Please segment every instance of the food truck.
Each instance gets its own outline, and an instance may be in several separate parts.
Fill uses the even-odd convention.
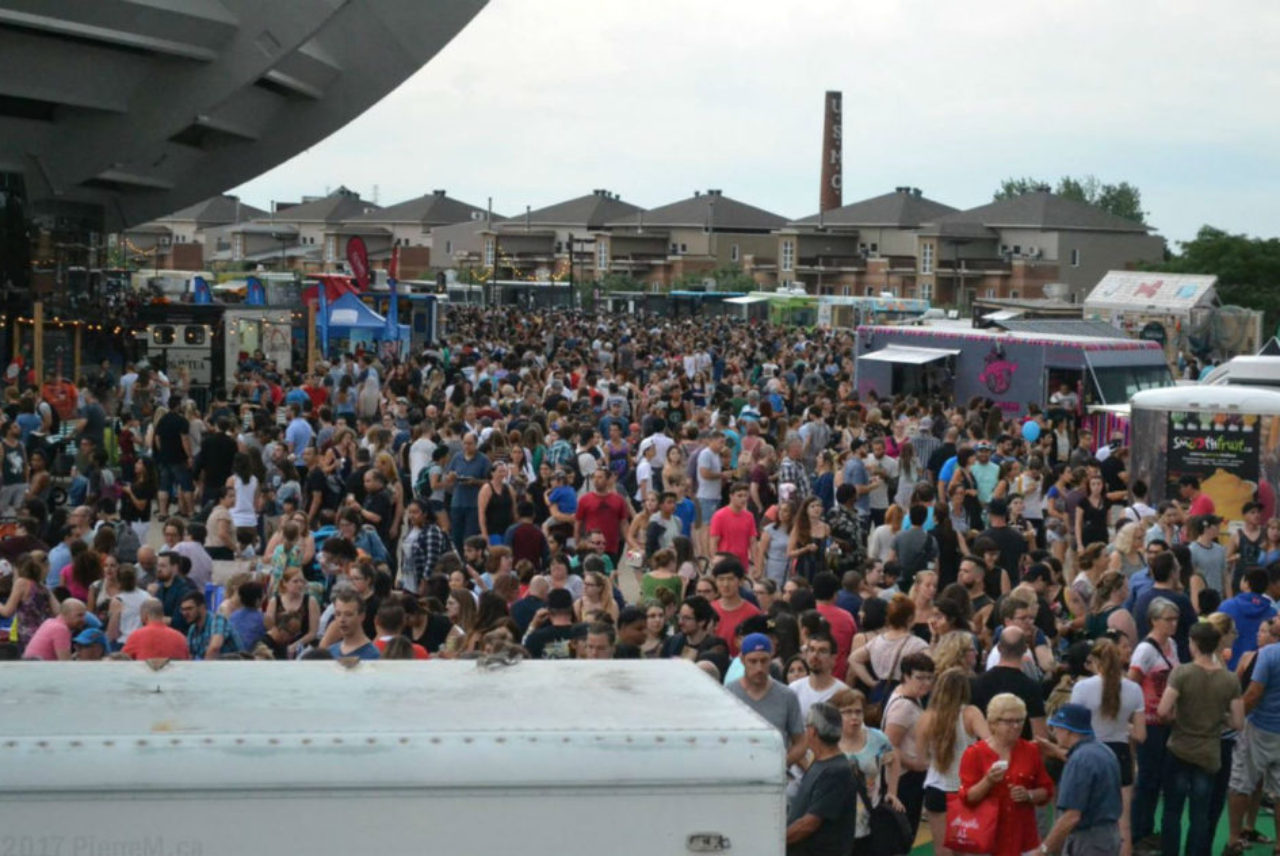
[[[1159,344],[1140,340],[1047,333],[973,329],[967,321],[951,322],[941,321],[917,326],[864,325],[857,328],[855,339],[855,383],[860,396],[874,393],[880,397],[939,393],[963,402],[975,397],[990,399],[1009,415],[1022,414],[1030,402],[1042,405],[1064,383],[1077,392],[1083,405],[1124,403],[1139,390],[1162,387],[1174,383]]]
[[[1177,482],[1184,474],[1199,477],[1202,491],[1214,501],[1215,512],[1230,524],[1242,521],[1242,505],[1255,499],[1264,504],[1264,520],[1275,517],[1277,488],[1280,484],[1280,391],[1260,387],[1198,384],[1144,391],[1133,396],[1129,409],[1132,438],[1129,468],[1132,477],[1144,480],[1150,487],[1149,503],[1178,498]]]
[[[683,853],[781,854],[786,824],[784,748],[780,732],[692,663],[676,661],[432,661],[298,662],[4,663],[0,712],[7,726],[0,750],[0,808],[6,840],[16,842],[13,853],[164,854],[183,856],[306,854],[542,854],[596,849],[618,856]]]

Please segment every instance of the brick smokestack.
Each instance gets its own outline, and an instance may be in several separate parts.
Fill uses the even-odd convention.
[[[825,94],[825,107],[820,196],[820,212],[842,207],[842,92],[828,90]]]

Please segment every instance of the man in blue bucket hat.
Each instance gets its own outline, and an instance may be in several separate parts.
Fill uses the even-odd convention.
[[[1060,751],[1065,751],[1066,764],[1061,777],[1057,797],[1058,819],[1041,846],[1041,854],[1063,853],[1072,856],[1113,856],[1121,850],[1121,833],[1119,823],[1122,813],[1121,783],[1119,762],[1112,751],[1094,738],[1091,709],[1079,704],[1069,703],[1061,706],[1049,720],[1048,725]]]

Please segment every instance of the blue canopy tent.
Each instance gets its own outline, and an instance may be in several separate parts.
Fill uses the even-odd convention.
[[[347,293],[327,304],[327,314],[323,320],[327,327],[329,342],[346,339],[353,343],[395,341],[388,335],[388,327],[386,319],[365,305],[355,294]],[[404,356],[407,352],[410,334],[408,325],[398,325],[400,334],[396,349]]]

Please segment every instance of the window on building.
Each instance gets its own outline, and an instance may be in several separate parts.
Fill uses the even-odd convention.
[[[682,254],[687,253],[687,244],[682,242],[680,245],[680,253]]]
[[[984,294],[985,298],[994,298],[997,296],[995,287],[986,289]]]
[[[484,265],[487,267],[493,267],[495,262],[495,239],[492,237],[486,237],[484,245]]]
[[[1018,299],[1020,295],[1017,290],[1010,291],[1010,299]]]
[[[874,257],[878,255],[878,243],[874,242],[869,244],[869,249],[870,255]]]
[[[453,249],[452,248],[452,242],[447,240],[445,244],[445,252],[446,256],[452,256]]]
[[[1079,267],[1080,263],[1080,252],[1077,248],[1070,251],[1070,265],[1073,267]]]
[[[1022,250],[1021,245],[1013,245],[1012,249],[1012,253],[1016,256],[1021,255]]]
[[[609,265],[609,249],[608,242],[603,240],[598,240],[596,244],[596,264],[597,270],[604,271],[608,269]]]
[[[921,247],[921,259],[920,270],[922,274],[932,274],[934,270],[934,245],[931,243],[924,243]]]
[[[735,243],[731,245],[730,252],[730,258],[732,262],[738,262],[740,259],[740,245]]]
[[[1000,252],[1003,256],[1007,254],[1011,251],[1007,244],[1002,244],[1000,248]]]
[[[866,286],[864,290],[864,296],[869,297],[875,297],[875,288],[872,286]]]
[[[679,252],[679,245],[675,242],[670,243],[670,255],[677,255]]]
[[[791,240],[783,240],[781,247],[781,270],[788,273],[794,269],[795,255],[795,243]]]
[[[919,295],[920,299],[933,300],[933,285],[931,281],[927,282],[921,282],[918,287],[919,289]]]

